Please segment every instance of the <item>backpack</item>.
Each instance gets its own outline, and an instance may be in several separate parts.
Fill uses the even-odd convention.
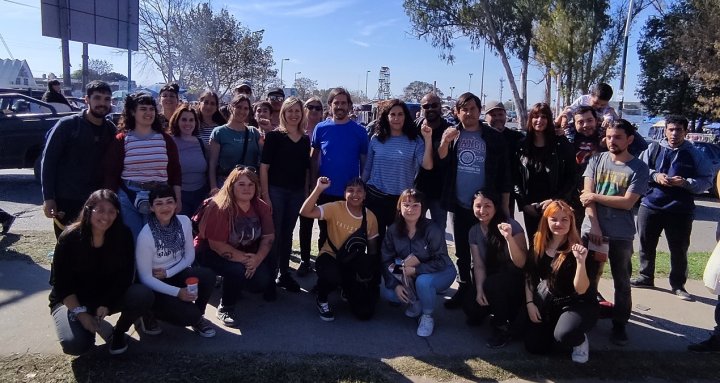
[[[203,201],[193,214],[191,218],[191,224],[193,237],[197,237],[200,231],[199,226],[202,219],[205,211],[212,199],[212,197],[204,199]]]

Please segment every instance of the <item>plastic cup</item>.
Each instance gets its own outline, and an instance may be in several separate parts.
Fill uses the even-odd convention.
[[[197,296],[198,292],[198,285],[199,281],[198,278],[194,277],[190,277],[186,279],[186,283],[188,292],[196,296]]]

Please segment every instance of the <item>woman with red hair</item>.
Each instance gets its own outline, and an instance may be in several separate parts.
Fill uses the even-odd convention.
[[[525,294],[530,324],[526,333],[525,346],[530,353],[546,353],[556,345],[566,348],[572,348],[572,361],[580,363],[587,362],[589,354],[589,342],[586,334],[596,323],[598,316],[598,303],[596,297],[596,286],[593,282],[598,270],[598,263],[592,257],[588,258],[588,251],[581,243],[575,223],[572,208],[564,201],[556,200],[549,203],[544,211],[534,238],[534,249],[528,262]]]

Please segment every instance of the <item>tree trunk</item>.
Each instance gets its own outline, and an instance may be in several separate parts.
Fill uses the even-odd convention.
[[[545,76],[546,84],[545,82],[544,102],[549,105],[551,104],[551,94],[552,84],[551,69],[551,65],[550,63],[546,63],[545,68]]]

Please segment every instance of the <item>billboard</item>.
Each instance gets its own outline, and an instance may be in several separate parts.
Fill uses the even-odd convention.
[[[139,0],[41,0],[42,36],[65,39],[73,41],[136,51],[138,50],[139,16]]]

